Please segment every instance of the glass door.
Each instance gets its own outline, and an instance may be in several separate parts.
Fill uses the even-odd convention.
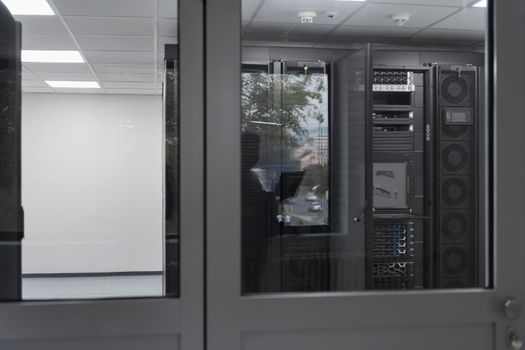
[[[505,38],[511,21],[518,23],[524,6],[500,2],[412,1],[408,3],[361,1],[233,1],[208,2],[207,37],[207,340],[209,349],[334,349],[359,348],[502,349],[520,346],[522,320],[517,309],[525,286],[509,272],[523,269],[522,238],[518,229],[521,215],[504,200],[503,193],[520,184],[521,170],[508,172],[516,164],[506,154],[521,143],[513,126],[522,122],[507,119],[507,108],[524,110],[517,93],[524,87],[508,64],[523,58]]]
[[[204,192],[203,3],[184,0],[124,1],[0,0],[0,229],[0,324],[0,349],[204,349]]]
[[[352,282],[338,273],[358,261],[351,262],[349,250],[363,248],[365,241],[355,237],[364,237],[364,217],[368,194],[364,192],[367,175],[367,121],[365,117],[370,109],[366,87],[370,82],[366,75],[371,71],[369,47],[365,46],[329,65],[323,62],[269,62],[268,69],[274,73],[243,73],[242,78],[241,133],[242,171],[242,207],[243,293],[265,293],[346,290]],[[346,89],[334,92],[339,96],[330,96],[332,84],[343,84],[338,74],[343,71],[354,78]],[[347,134],[351,129],[355,147],[350,154]],[[352,169],[353,185],[346,174],[331,169]],[[364,281],[356,276],[354,289],[364,288]],[[345,108],[351,99],[361,102],[352,109]],[[337,109],[340,113],[336,120],[329,108]],[[307,264],[302,263],[306,255],[313,257]],[[330,100],[338,98],[338,106],[332,106]],[[350,213],[355,213],[351,221],[345,221]],[[353,193],[347,196],[338,196],[338,192]],[[333,199],[329,193],[337,194]]]

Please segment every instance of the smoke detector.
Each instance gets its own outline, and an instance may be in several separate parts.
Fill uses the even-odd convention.
[[[314,19],[317,15],[318,14],[314,11],[300,11],[302,12],[298,12],[297,17],[298,17],[301,24],[312,24],[314,20]]]
[[[400,26],[404,26],[410,19],[410,15],[408,14],[396,14],[398,15],[394,15],[391,17],[393,22],[397,25]]]

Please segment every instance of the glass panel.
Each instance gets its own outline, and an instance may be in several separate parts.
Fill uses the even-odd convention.
[[[243,0],[243,49],[241,106],[242,274],[242,293],[259,293],[490,287],[490,279],[488,213],[490,175],[488,157],[490,116],[486,114],[485,73],[487,69],[485,36],[487,11],[483,4],[461,0],[412,2],[404,4],[365,1],[265,0]]]
[[[164,98],[165,152],[165,181],[164,185],[165,195],[165,229],[166,239],[165,272],[165,282],[166,294],[172,296],[178,296],[180,288],[179,281],[180,274],[179,253],[180,248],[179,191],[179,179],[180,165],[179,161],[180,157],[179,153],[180,147],[179,129],[178,88],[179,75],[178,70],[178,45],[166,45],[165,55],[166,59],[165,64]]]
[[[35,2],[0,0],[0,203],[0,300],[22,300],[173,296],[179,295],[179,178],[177,1],[135,1],[131,7],[123,7],[114,1],[91,1],[88,6],[82,0],[41,0],[38,9],[33,6]]]

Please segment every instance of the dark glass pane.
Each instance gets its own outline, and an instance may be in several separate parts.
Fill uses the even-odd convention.
[[[489,119],[485,112],[485,55],[486,3],[457,0],[396,3],[381,3],[369,1],[243,0],[243,25],[241,113],[242,150],[242,293],[263,293],[489,287],[491,270],[487,252],[491,245],[489,225],[490,182],[489,157]]]
[[[0,3],[0,60],[0,300],[20,300],[22,296],[21,281],[21,241],[24,235],[23,220],[23,211],[21,205],[21,111],[20,107],[21,91],[21,67],[20,63],[21,29],[4,6]]]
[[[165,178],[165,202],[166,262],[166,295],[171,296],[179,296],[180,266],[179,260],[180,252],[180,224],[179,215],[180,211],[179,206],[180,202],[179,191],[179,174],[180,170],[179,161],[180,146],[179,127],[178,90],[178,60],[174,57],[167,57],[166,65],[164,97],[165,111],[165,167],[166,171]],[[178,50],[178,46],[173,45],[166,51],[175,56]]]

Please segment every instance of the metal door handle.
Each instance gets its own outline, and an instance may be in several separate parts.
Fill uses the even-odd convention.
[[[369,203],[365,202],[364,206],[361,208],[357,215],[353,218],[353,222],[356,223],[362,222],[361,221],[361,217],[365,214],[368,204]]]
[[[517,320],[521,317],[522,309],[521,303],[515,298],[511,296],[509,296],[506,300],[504,306],[504,310],[506,317],[510,320]]]
[[[507,331],[507,345],[511,348],[515,350],[520,350],[523,346],[523,342],[515,330],[511,328],[510,327]]]

